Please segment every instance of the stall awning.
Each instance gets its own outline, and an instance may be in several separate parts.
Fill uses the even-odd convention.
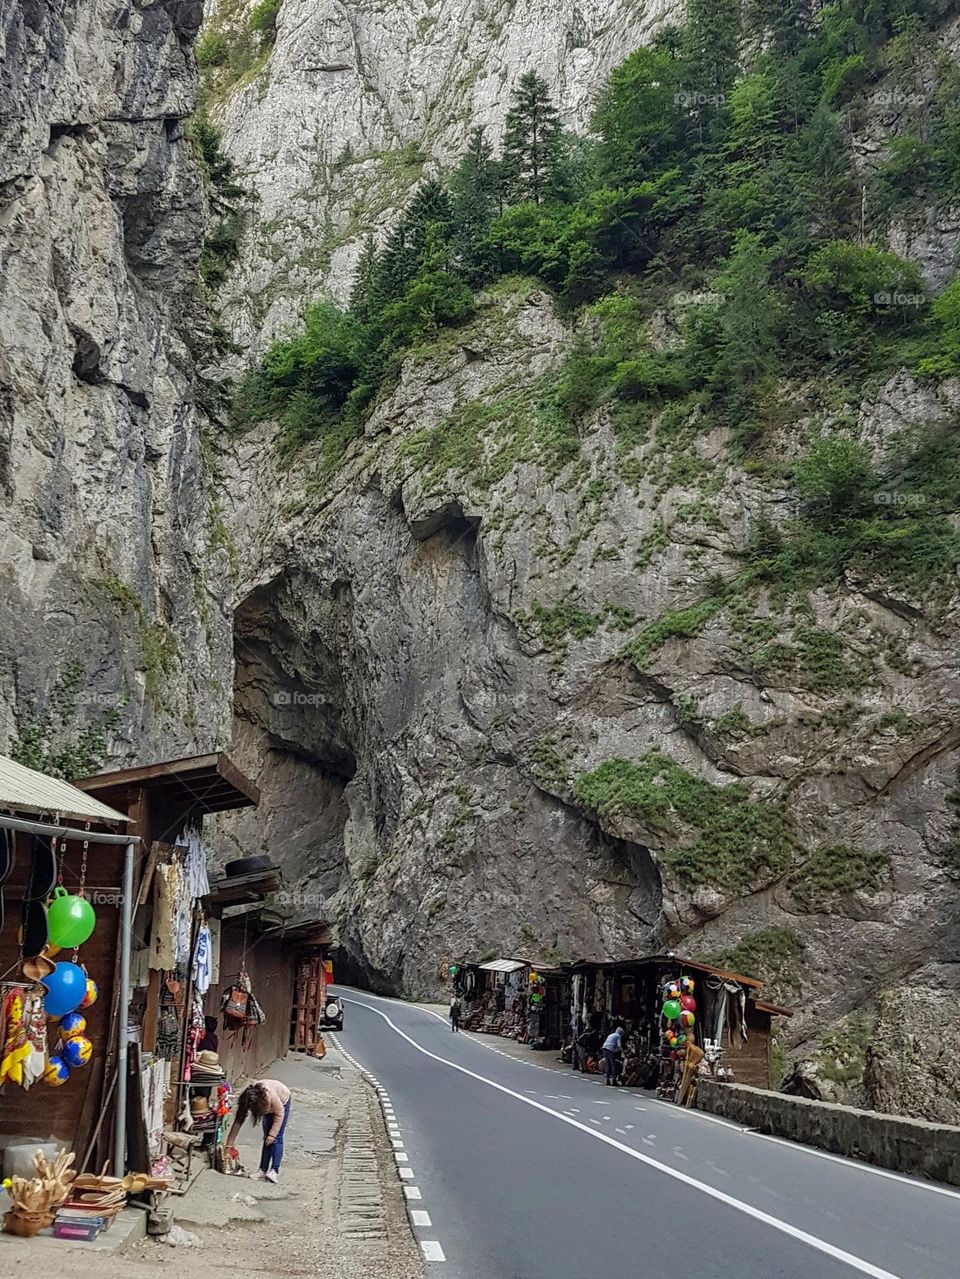
[[[525,961],[509,959],[498,959],[478,965],[479,969],[486,971],[505,973],[511,973],[519,970],[527,966]]]
[[[129,818],[67,782],[24,766],[5,756],[0,756],[0,809],[36,816],[43,814],[51,816],[56,815],[76,821],[116,822],[129,823]]]
[[[86,791],[95,792],[115,791],[119,787],[148,786],[152,793],[183,802],[195,813],[200,814],[231,810],[258,805],[260,796],[258,787],[236,767],[225,753],[218,752],[100,774],[76,782]]]

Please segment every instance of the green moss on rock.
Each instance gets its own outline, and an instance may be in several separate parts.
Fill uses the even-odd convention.
[[[793,845],[792,822],[784,807],[776,801],[752,800],[748,786],[738,783],[718,787],[692,774],[656,750],[635,761],[621,759],[609,761],[578,778],[574,788],[575,799],[604,818],[628,818],[641,822],[662,839],[661,861],[689,886],[710,884],[732,892],[744,891],[787,869]]]

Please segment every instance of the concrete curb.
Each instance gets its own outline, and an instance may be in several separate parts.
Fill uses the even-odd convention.
[[[359,1074],[363,1080],[373,1091],[377,1099],[380,1110],[384,1133],[389,1140],[390,1134],[385,1106],[388,1094],[373,1074],[352,1057],[340,1044],[335,1044],[336,1049]],[[395,1164],[396,1179],[400,1184],[406,1218],[411,1237],[419,1253],[420,1247],[415,1229],[415,1224],[411,1215],[414,1204],[403,1191],[405,1184],[400,1172],[400,1164]]]

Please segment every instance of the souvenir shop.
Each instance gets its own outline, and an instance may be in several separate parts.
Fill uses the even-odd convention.
[[[127,1164],[170,1178],[178,1187],[190,1180],[195,1155],[208,1151],[215,1155],[231,1109],[231,1075],[220,1060],[220,1015],[215,1022],[207,1009],[221,982],[221,922],[209,905],[211,890],[202,821],[209,814],[255,805],[259,797],[255,787],[220,753],[103,775],[80,782],[84,789],[133,813],[145,836],[146,850],[134,908],[130,987],[127,1024],[131,1075],[137,1077],[127,1108]],[[222,975],[238,987],[245,984],[243,1022],[250,1039],[267,1016],[243,972]],[[279,887],[279,871],[272,867],[261,887],[269,892]]]
[[[765,1088],[770,1086],[773,1016],[790,1016],[790,1010],[763,1001],[761,980],[669,954],[622,962],[576,964],[568,968],[572,1041],[579,1046],[577,1064],[597,1062],[602,1041],[618,1023],[627,1031],[623,1070],[628,1083],[657,1088],[665,1099],[674,1099],[682,1078],[684,1064],[696,1059],[714,1077]]]
[[[514,1039],[535,1048],[561,1047],[564,1011],[564,981],[559,969],[514,958],[501,958],[479,963],[450,963],[446,973],[461,1004],[463,1028]]]
[[[42,1230],[65,1239],[94,1237],[118,1212],[129,1192],[152,1193],[161,1186],[145,1176],[126,1185],[105,1181],[95,1172],[112,1163],[122,1171],[125,1131],[114,1116],[125,1113],[128,1077],[120,1013],[125,1004],[131,926],[129,903],[142,846],[129,815],[62,782],[0,756],[0,1142],[6,1191],[0,1199],[4,1232],[30,1236]]]

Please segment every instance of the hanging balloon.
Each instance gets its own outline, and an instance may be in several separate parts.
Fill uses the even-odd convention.
[[[84,970],[74,963],[62,962],[57,964],[53,972],[42,981],[47,991],[44,997],[44,1010],[49,1017],[60,1017],[75,1010],[86,996],[87,980]]]
[[[693,996],[688,994],[683,994],[680,1000],[681,1009],[692,1012],[696,1012],[696,1002]]]
[[[687,1041],[687,1037],[685,1033],[680,1033],[677,1037],[676,1043],[678,1048],[684,1046]]]
[[[448,969],[448,971],[451,976],[455,976],[458,971],[458,966],[455,964],[451,964]]]
[[[539,1004],[542,1000],[542,995],[535,993],[531,995],[531,1002],[535,1004]]]
[[[682,993],[689,995],[693,995],[695,987],[694,981],[690,976],[681,977],[680,985]]]
[[[682,1011],[680,1018],[681,1026],[687,1029],[691,1028],[695,1022],[695,1014],[691,1011]]]
[[[666,1000],[670,1000],[678,998],[680,994],[680,988],[676,982],[670,981],[672,982],[667,983],[664,989],[664,996]]]
[[[86,982],[86,993],[78,1008],[86,1009],[96,1003],[99,993],[97,984],[92,978],[88,978]]]
[[[95,912],[89,902],[81,896],[68,894],[66,889],[59,885],[55,890],[47,911],[49,941],[62,948],[69,948],[81,946],[93,933],[96,921]]]
[[[62,1017],[60,1023],[60,1033],[62,1041],[66,1041],[76,1036],[85,1034],[86,1028],[86,1019],[78,1012],[69,1012]]]
[[[85,1036],[80,1035],[68,1040],[63,1047],[62,1056],[69,1067],[76,1068],[86,1064],[91,1059],[93,1050],[91,1041]]]
[[[675,999],[669,999],[664,1004],[662,1010],[662,1015],[669,1021],[676,1020],[679,1016],[681,1011],[679,1001]]]
[[[65,1083],[69,1077],[70,1072],[68,1066],[60,1056],[55,1055],[50,1058],[43,1075],[44,1082],[51,1087],[58,1087]]]

